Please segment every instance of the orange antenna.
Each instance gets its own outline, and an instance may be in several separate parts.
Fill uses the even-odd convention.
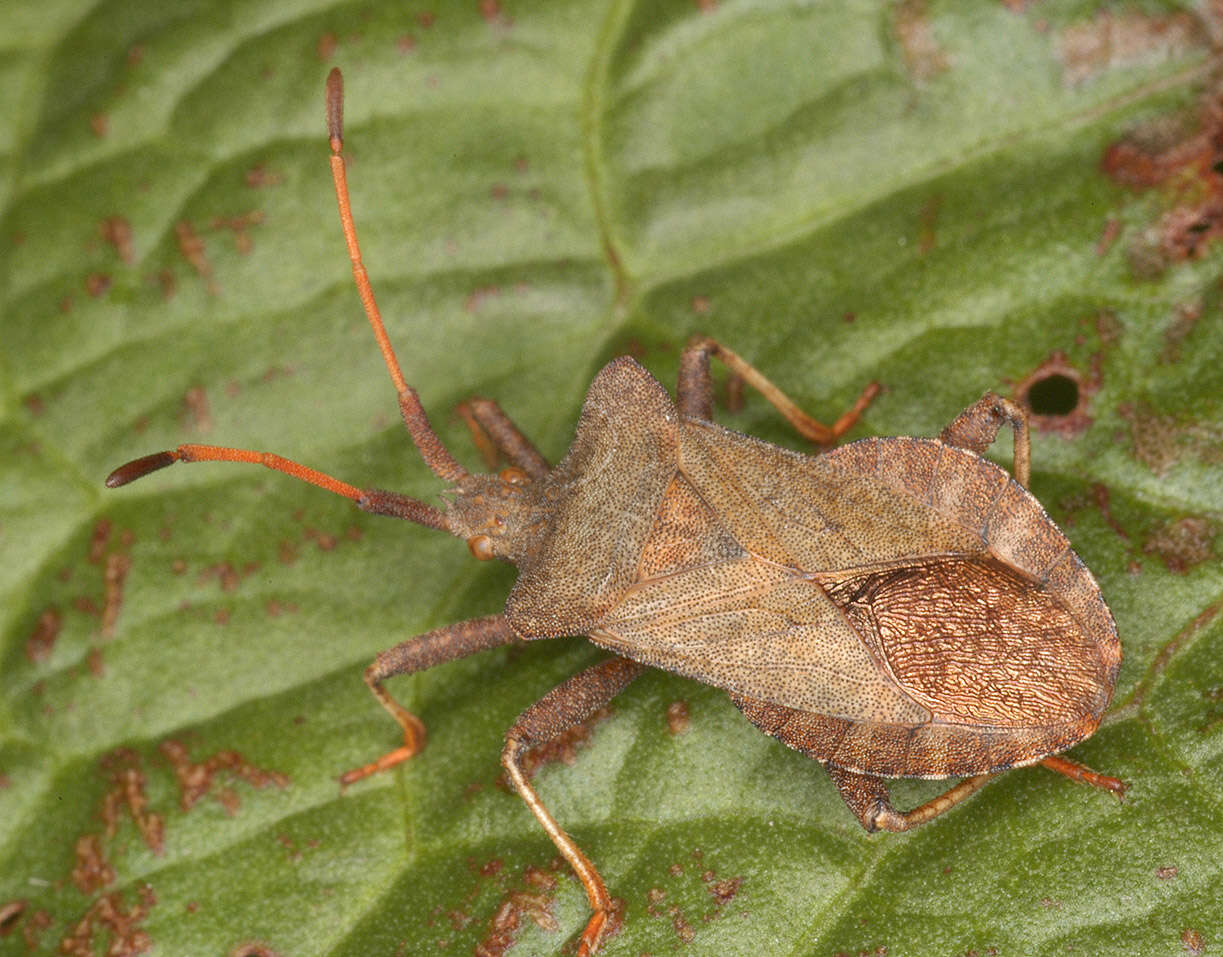
[[[386,331],[361,256],[350,206],[342,148],[343,85],[340,70],[333,68],[326,81],[327,123],[331,153],[330,163],[342,227],[358,293],[397,394],[402,418],[425,463],[440,478],[453,484],[469,476],[468,471],[454,459],[433,430],[415,389],[406,382]],[[124,464],[107,476],[106,487],[117,488],[177,462],[225,461],[257,464],[304,481],[354,501],[363,511],[400,518],[442,530],[451,531],[444,512],[423,502],[394,492],[358,488],[321,472],[275,454],[221,446],[183,444],[172,450],[155,453]]]
[[[215,461],[238,462],[262,465],[347,498],[367,512],[399,518],[444,531],[452,531],[442,510],[420,501],[398,493],[375,489],[361,489],[277,454],[220,446],[185,444],[172,450],[155,453],[128,462],[113,471],[104,482],[108,488],[117,488],[180,461],[185,463]]]
[[[331,153],[330,164],[340,217],[353,274],[363,307],[392,381],[397,391],[402,418],[424,461],[438,477],[453,483],[469,475],[468,471],[454,459],[433,430],[417,393],[405,380],[381,317],[367,272],[363,264],[351,210],[343,153],[343,82],[340,70],[333,67],[326,81],[327,121]]]

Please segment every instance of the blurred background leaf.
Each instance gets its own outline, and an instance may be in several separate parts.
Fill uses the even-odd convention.
[[[391,685],[430,725],[430,748],[406,766],[340,793],[335,776],[395,745],[396,730],[363,688],[360,673],[376,652],[422,630],[500,609],[513,569],[473,564],[461,542],[357,513],[347,503],[262,470],[216,465],[170,470],[116,493],[100,482],[121,461],[188,440],[273,449],[352,481],[432,498],[439,488],[410,447],[351,285],[328,178],[321,85],[332,64],[346,71],[349,171],[367,262],[404,365],[449,445],[476,464],[455,404],[472,393],[495,396],[554,461],[565,451],[587,382],[608,358],[628,350],[670,387],[684,340],[698,330],[725,340],[820,418],[835,418],[871,378],[887,386],[854,434],[934,434],[985,389],[1026,396],[1050,413],[1035,436],[1033,488],[1102,582],[1126,649],[1113,715],[1074,755],[1133,786],[1124,804],[1035,768],[1010,773],[942,820],[908,835],[865,835],[816,765],[753,730],[720,692],[660,673],[637,681],[569,757],[537,775],[541,795],[601,868],[627,916],[606,954],[1194,954],[1223,936],[1218,897],[1223,846],[1223,578],[1216,555],[1223,496],[1223,325],[1220,321],[1223,137],[1214,60],[1223,28],[1216,5],[1145,2],[743,2],[182,3],[46,1],[2,8],[0,436],[0,953],[317,954],[560,953],[587,919],[585,897],[521,802],[498,785],[500,737],[521,709],[600,654],[576,638],[481,655]],[[722,421],[792,448],[801,444],[757,396]],[[903,782],[894,789],[902,807],[932,796],[938,784]]]

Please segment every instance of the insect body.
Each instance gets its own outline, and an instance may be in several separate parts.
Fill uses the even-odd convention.
[[[816,457],[788,451],[713,424],[710,359],[716,357],[761,392],[806,438],[829,444],[852,426],[879,388],[869,385],[853,408],[830,428],[810,419],[750,364],[711,338],[694,339],[683,353],[676,401],[633,359],[615,359],[596,376],[587,394],[574,441],[563,461],[553,469],[493,401],[472,400],[469,419],[513,465],[497,475],[470,474],[443,446],[399,368],[374,303],[353,230],[341,150],[341,80],[334,70],[327,83],[333,176],[356,281],[398,395],[405,423],[426,464],[449,485],[444,509],[387,491],[360,489],[275,455],[191,444],[128,463],[106,480],[119,486],[176,461],[242,461],[262,464],[346,496],[368,511],[407,519],[464,538],[475,557],[511,560],[520,572],[502,614],[436,629],[380,654],[366,672],[367,685],[404,731],[404,745],[341,778],[346,785],[412,757],[424,744],[425,726],[384,690],[387,678],[515,642],[584,634],[615,656],[578,674],[526,710],[508,732],[502,761],[511,781],[584,885],[593,912],[579,943],[579,954],[596,952],[609,927],[614,905],[597,870],[544,806],[522,769],[522,754],[592,715],[650,665],[724,688],[751,723],[824,764],[848,806],[867,829],[905,830],[946,811],[998,771],[1036,762],[1114,791],[1124,786],[1055,755],[1093,733],[1110,700],[1121,656],[1115,625],[1090,574],[1029,491],[1027,418],[1013,403],[988,393],[934,438],[864,439]],[[893,808],[883,779],[966,777],[942,796],[910,812]],[[1005,424],[1015,430],[1014,476],[980,457]]]

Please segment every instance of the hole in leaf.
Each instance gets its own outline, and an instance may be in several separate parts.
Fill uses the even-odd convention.
[[[1079,401],[1079,385],[1073,378],[1062,374],[1053,374],[1032,383],[1027,393],[1028,404],[1034,414],[1046,416],[1064,416],[1074,411]]]

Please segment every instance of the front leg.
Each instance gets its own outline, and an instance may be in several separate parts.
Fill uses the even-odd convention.
[[[517,468],[522,470],[530,479],[539,480],[545,478],[551,470],[550,464],[495,401],[476,396],[460,403],[457,410],[467,425],[477,446],[490,471],[497,469],[499,457],[503,455]]]
[[[682,414],[712,422],[713,399],[710,358],[716,356],[730,371],[752,386],[789,421],[800,434],[814,443],[825,445],[832,444],[856,423],[861,414],[882,388],[877,382],[871,382],[864,389],[852,408],[830,426],[811,417],[759,371],[735,353],[712,338],[694,337],[682,353],[677,391],[677,403]]]
[[[399,704],[385,689],[383,682],[392,676],[419,672],[445,662],[465,657],[478,652],[521,640],[509,625],[503,614],[454,624],[415,637],[379,654],[365,672],[364,678],[372,694],[403,729],[404,745],[389,752],[372,762],[344,773],[340,779],[341,787],[346,786],[379,771],[385,770],[412,757],[423,748],[426,738],[426,729],[420,719]]]

